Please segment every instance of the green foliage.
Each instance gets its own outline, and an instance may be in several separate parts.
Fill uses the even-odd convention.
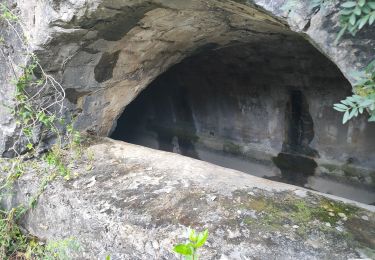
[[[354,36],[359,31],[367,25],[370,26],[374,24],[375,20],[375,0],[347,0],[340,4],[341,9],[339,15],[339,20],[341,29],[338,34],[335,43],[336,45],[343,36],[347,32]],[[301,1],[297,0],[287,0],[281,8],[281,10],[291,13],[295,12],[298,6],[301,6]],[[311,10],[324,7],[335,2],[334,0],[311,0],[309,6]]]
[[[45,247],[45,249],[43,255],[43,259],[46,260],[51,260],[55,259],[64,260],[69,260],[68,253],[70,251],[77,251],[81,248],[77,242],[74,238],[66,238],[68,239],[54,241],[50,241]]]
[[[366,111],[370,114],[368,121],[371,122],[375,122],[375,60],[362,72],[353,73],[353,77],[358,81],[355,85],[354,90],[355,94],[345,99],[334,105],[334,109],[340,112],[344,112],[343,120],[343,124],[344,124],[351,119]]]
[[[14,80],[15,90],[15,98],[16,104],[15,108],[12,112],[13,116],[17,119],[16,123],[20,128],[21,134],[27,138],[28,142],[26,146],[27,150],[32,150],[34,147],[33,135],[41,125],[46,131],[51,131],[58,134],[58,123],[61,119],[61,114],[57,111],[62,110],[62,102],[63,102],[59,96],[63,94],[58,92],[58,95],[53,98],[54,101],[50,102],[46,102],[44,97],[53,91],[47,87],[50,83],[47,75],[42,76],[42,78],[38,78],[35,74],[36,69],[40,70],[39,63],[35,55],[30,54],[30,62],[27,66],[23,67],[23,74]],[[16,146],[14,147],[14,151],[18,154]],[[56,106],[59,107],[56,111]]]
[[[359,0],[355,1],[346,1],[340,5],[342,9],[340,12],[340,21],[341,29],[337,37],[336,44],[347,31],[354,36],[360,30],[366,25],[370,26],[374,24],[375,18],[375,0]]]
[[[67,255],[68,251],[77,251],[79,248],[78,243],[72,238],[57,241],[53,241],[46,244],[31,236],[23,234],[16,222],[24,213],[24,208],[18,207],[19,208],[14,208],[10,211],[0,211],[0,259],[23,259],[27,260],[36,259],[52,260],[53,259],[66,260],[68,259]]]
[[[71,178],[71,173],[67,166],[65,164],[62,159],[62,157],[59,152],[60,152],[59,149],[53,149],[49,152],[43,157],[44,161],[54,169],[58,175],[62,176],[65,180],[70,180]]]
[[[16,15],[3,4],[0,4],[0,20],[4,21],[19,41],[20,45],[23,50],[26,62],[15,69],[14,61],[9,65],[13,66],[15,79],[11,81],[15,85],[14,99],[12,103],[16,103],[11,112],[16,120],[17,126],[20,132],[20,137],[15,142],[12,149],[17,156],[26,151],[32,151],[40,136],[47,132],[53,132],[57,135],[60,135],[61,129],[60,123],[62,119],[63,115],[65,93],[63,87],[50,75],[45,72],[39,62],[36,56],[30,49],[23,29],[23,25]]]
[[[71,239],[52,242],[46,244],[38,240],[34,237],[22,233],[20,228],[16,223],[26,212],[35,207],[39,198],[50,182],[58,176],[60,162],[57,155],[52,151],[44,157],[48,157],[50,163],[53,164],[52,170],[39,168],[40,164],[33,162],[29,160],[25,161],[18,157],[8,161],[8,165],[4,164],[1,170],[9,175],[0,188],[1,196],[5,196],[5,191],[10,191],[16,182],[26,171],[31,169],[44,174],[42,180],[36,193],[32,195],[26,205],[21,205],[8,211],[0,210],[0,259],[59,259],[68,259],[66,256],[68,250],[76,250],[75,242]]]
[[[9,187],[13,186],[14,182],[20,178],[25,172],[25,167],[21,159],[19,158],[15,158],[12,163],[12,165],[11,167],[5,166],[1,169],[3,172],[7,172],[9,173],[6,179],[3,184],[0,188],[0,192],[5,189],[9,188]],[[0,198],[1,200],[1,196]]]
[[[189,229],[189,241],[183,244],[178,244],[173,248],[174,252],[184,256],[186,260],[198,260],[199,258],[197,251],[200,248],[204,245],[208,237],[208,231],[207,229],[202,232],[198,233],[194,230],[193,229]]]
[[[83,141],[80,132],[76,131],[73,126],[74,125],[71,124],[67,125],[67,136],[70,141],[68,142],[73,146],[79,147],[82,142]]]
[[[16,21],[18,20],[18,17],[11,12],[4,4],[0,3],[0,18],[1,18],[5,20]]]
[[[7,257],[16,254],[17,251],[26,251],[27,247],[27,239],[22,233],[19,227],[15,223],[16,216],[19,215],[20,208],[14,208],[8,212],[0,211],[0,259],[7,259]]]
[[[66,256],[69,251],[75,251],[79,250],[79,246],[75,239],[71,238],[50,242],[46,244],[29,235],[24,235],[16,222],[24,213],[26,211],[22,206],[17,208],[14,208],[8,212],[0,210],[0,259],[26,259],[24,260],[39,259],[50,260],[54,259],[65,260],[70,259]]]

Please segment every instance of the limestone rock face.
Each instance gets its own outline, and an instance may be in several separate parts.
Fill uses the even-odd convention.
[[[366,248],[374,248],[374,207],[351,203],[345,204],[295,186],[274,182],[179,155],[106,139],[97,141],[83,151],[84,156],[71,163],[69,168],[77,176],[69,182],[58,178],[50,184],[40,198],[35,208],[28,213],[22,221],[24,227],[33,235],[49,241],[73,237],[80,246],[80,251],[73,253],[72,259],[104,259],[108,254],[113,259],[179,259],[172,252],[173,245],[185,241],[187,226],[201,230],[207,227],[210,233],[208,241],[201,251],[201,259],[343,259],[366,258]],[[43,173],[32,169],[17,181],[14,189],[4,201],[8,207],[28,202],[33,194],[38,190]]]
[[[371,231],[374,224],[373,210],[358,209],[348,212],[334,212],[350,215],[351,224],[335,217],[334,221],[325,215],[325,198],[291,186],[268,181],[180,156],[106,140],[89,148],[93,156],[88,168],[74,167],[79,177],[69,182],[56,181],[42,196],[37,208],[29,213],[24,220],[24,226],[33,234],[46,240],[74,236],[82,246],[82,251],[76,254],[77,259],[94,259],[112,255],[113,259],[173,259],[172,245],[183,240],[181,235],[187,226],[208,227],[212,234],[207,247],[202,253],[207,259],[282,258],[286,255],[298,259],[339,259],[360,257],[358,247],[374,248]],[[275,48],[279,42],[286,42],[283,48],[289,47],[288,57],[292,59],[295,52],[301,53],[301,47],[307,41],[336,65],[349,82],[354,83],[349,72],[365,67],[374,56],[375,30],[366,28],[354,38],[345,36],[338,45],[333,44],[338,30],[338,3],[324,8],[311,10],[309,0],[303,0],[290,12],[282,11],[286,0],[190,0],[2,0],[20,17],[31,48],[38,57],[43,68],[61,82],[66,94],[66,113],[77,117],[76,129],[103,136],[111,135],[116,126],[117,120],[131,101],[152,82],[171,67],[194,55],[226,48],[236,49],[237,55],[243,46],[254,46],[248,53],[254,56],[262,52],[262,47]],[[14,87],[9,81],[23,71],[15,65],[26,63],[19,40],[7,24],[0,21],[0,32],[5,44],[0,45],[0,102],[12,108]],[[10,149],[18,137],[15,121],[9,110],[2,107],[0,111],[0,156],[12,156]],[[12,206],[28,201],[28,195],[37,189],[38,178],[30,173],[19,181],[15,195],[9,198],[7,205]],[[353,131],[357,137],[368,129],[362,118],[356,123],[344,128],[341,138],[353,143],[352,150],[358,145],[351,138]],[[275,151],[281,148],[281,134],[274,134],[279,143],[268,145]],[[344,231],[353,235],[354,239],[347,242],[339,232]],[[365,151],[362,159],[369,161],[373,150]],[[338,136],[334,127],[321,132],[332,132],[333,139]],[[339,88],[338,80],[331,76],[335,88]],[[315,113],[313,119],[321,117],[324,113]],[[320,232],[331,225],[333,230]],[[292,70],[291,75],[303,75]],[[306,140],[311,143],[312,137],[307,135]],[[302,195],[304,202],[297,204]],[[313,107],[318,108],[320,103],[315,103]],[[291,82],[285,75],[285,82]]]
[[[65,0],[43,1],[9,0],[5,2],[19,14],[25,26],[30,43],[46,71],[54,75],[64,86],[67,96],[66,104],[69,110],[78,115],[77,128],[81,130],[87,130],[104,136],[110,134],[116,124],[116,120],[127,105],[154,79],[173,65],[192,55],[209,49],[222,48],[242,43],[265,44],[301,36],[305,38],[338,66],[344,75],[350,80],[350,71],[363,68],[372,57],[375,42],[374,32],[371,28],[364,30],[356,38],[346,37],[337,46],[333,44],[338,28],[337,6],[332,5],[318,10],[310,10],[308,1],[301,1],[292,12],[287,13],[281,9],[286,1],[270,1],[266,0],[242,1],[217,0],[213,1],[196,0],[190,1],[155,0],[151,1],[129,1],[117,0],[73,1]],[[0,109],[0,152],[4,157],[14,141],[17,132],[8,110]],[[5,64],[11,59],[19,63],[22,58],[15,35],[2,23],[0,29],[5,36],[6,46],[1,47],[5,55],[0,56],[1,64]],[[13,73],[11,67],[2,65],[0,77],[1,102],[12,100],[12,86],[8,83]]]

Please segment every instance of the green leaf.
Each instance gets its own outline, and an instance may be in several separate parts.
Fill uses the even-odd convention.
[[[107,255],[106,258],[106,260],[111,260],[111,259],[110,255]]]
[[[349,119],[349,110],[347,110],[344,115],[343,118],[343,119],[342,123],[345,124]]]
[[[335,106],[333,108],[337,111],[341,112],[345,112],[346,110],[347,109],[342,109]]]
[[[340,14],[343,15],[351,15],[353,13],[354,9],[344,9],[340,11]]]
[[[340,5],[343,6],[341,7],[348,8],[355,7],[357,4],[355,1],[348,1]]]
[[[371,12],[371,8],[367,5],[366,4],[363,8],[362,6],[362,12],[366,14],[369,14]]]
[[[355,111],[354,116],[357,117],[359,113],[358,108],[355,108]]]
[[[366,71],[370,72],[371,70],[375,70],[375,59],[371,62],[370,63],[366,68]],[[375,16],[375,11],[374,13],[374,18]]]
[[[348,26],[349,25],[345,25],[340,31],[337,36],[334,42],[334,44],[337,44],[338,42],[342,37],[346,31]]]
[[[355,107],[356,105],[354,104],[355,100],[353,97],[347,97],[347,99],[341,102],[344,104],[349,106],[350,107]]]
[[[200,233],[199,233],[198,237],[197,242],[195,245],[196,248],[202,247],[205,243],[208,237],[208,231],[206,228],[206,230]]]
[[[338,104],[333,105],[338,108],[345,110],[344,111],[348,109],[348,107],[343,104],[338,103]]]
[[[188,244],[179,244],[175,246],[173,250],[177,253],[185,256],[189,256],[192,255],[194,250],[193,249],[190,243]]]
[[[371,9],[375,10],[375,2],[368,2],[367,4]]]
[[[357,108],[353,108],[349,114],[349,116],[348,120],[349,120],[355,116],[356,116],[356,113],[358,116],[358,112]]]
[[[355,25],[356,22],[356,18],[355,14],[352,14],[349,19],[349,23],[352,25]]]
[[[365,15],[367,16],[362,17],[360,20],[358,27],[358,29],[362,29],[365,24],[366,24],[369,19],[370,15]]]
[[[360,14],[361,16],[362,11],[360,7],[359,9],[358,5],[354,10],[354,14],[359,16]]]
[[[365,107],[367,107],[374,103],[375,101],[371,99],[366,99],[360,103],[360,106]]]
[[[196,230],[190,229],[189,234],[189,240],[192,242],[196,242],[198,238],[195,231]]]
[[[373,112],[373,113],[369,119],[367,120],[370,122],[375,122],[375,112]]]
[[[372,25],[374,23],[375,19],[375,11],[373,11],[370,16],[369,21],[369,25]]]
[[[359,6],[362,7],[366,4],[366,0],[359,0],[358,3]]]

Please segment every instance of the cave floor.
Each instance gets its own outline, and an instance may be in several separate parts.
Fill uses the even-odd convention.
[[[23,220],[23,226],[32,234],[42,239],[50,240],[58,238],[73,237],[78,240],[82,250],[74,256],[78,259],[102,259],[111,254],[112,259],[178,259],[172,252],[173,245],[185,241],[186,230],[188,226],[200,230],[207,228],[210,233],[207,243],[201,251],[201,259],[334,259],[373,258],[375,246],[375,207],[362,204],[328,195],[324,195],[298,187],[261,178],[176,154],[159,151],[105,138],[93,141],[75,160],[71,160],[70,165],[74,178],[67,181],[59,179],[50,184],[41,197],[37,206]],[[29,195],[37,190],[40,174],[31,170],[20,178],[7,201],[9,207],[27,201]]]

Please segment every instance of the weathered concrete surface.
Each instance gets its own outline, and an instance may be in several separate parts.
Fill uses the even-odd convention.
[[[249,175],[185,157],[125,143],[105,139],[94,142],[84,153],[85,157],[71,162],[71,169],[79,175],[75,179],[68,181],[58,180],[49,186],[40,199],[35,209],[31,211],[23,221],[24,227],[32,234],[48,240],[74,236],[81,245],[81,250],[73,259],[102,259],[109,254],[115,259],[177,259],[171,251],[173,244],[184,241],[185,228],[189,226],[199,229],[208,228],[210,232],[208,243],[201,252],[202,259],[342,259],[365,258],[364,252],[370,253],[375,247],[374,237],[375,225],[374,207],[361,205],[358,209],[354,205],[339,203],[297,187],[265,180]],[[31,170],[17,182],[14,195],[7,200],[8,205],[26,201],[36,191],[39,176]]]
[[[332,6],[323,10],[309,10],[309,0],[302,1],[290,15],[281,10],[286,0],[271,1],[267,0],[243,1],[216,0],[170,1],[172,0],[136,1],[110,0],[78,1],[58,0],[54,1],[20,0],[8,0],[10,6],[18,12],[26,26],[32,47],[36,52],[46,70],[63,83],[67,93],[67,105],[74,114],[78,114],[77,128],[107,136],[115,125],[116,120],[124,109],[150,82],[167,69],[185,58],[206,48],[223,47],[241,43],[277,42],[291,35],[301,35],[305,37],[328,57],[336,63],[347,78],[353,69],[363,68],[373,58],[374,40],[374,31],[369,28],[355,38],[347,37],[337,46],[333,44],[338,28],[337,6]],[[14,136],[14,128],[9,128],[7,121],[0,121],[0,152],[3,156],[12,144]],[[1,89],[11,90],[5,82],[9,82],[10,70],[0,74]],[[1,117],[9,117],[8,111],[1,110]],[[12,58],[15,53],[11,53],[7,56]],[[0,97],[1,101],[6,98]]]

